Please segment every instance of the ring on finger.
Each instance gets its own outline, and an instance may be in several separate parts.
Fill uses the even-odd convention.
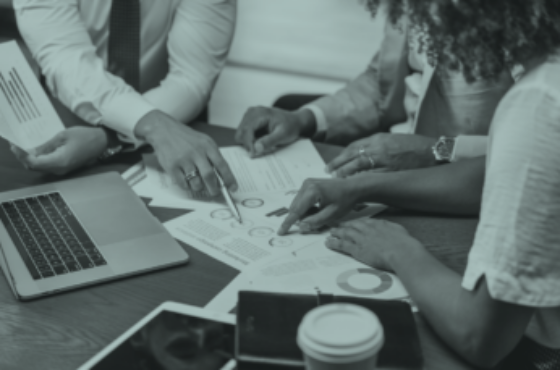
[[[375,161],[371,155],[367,155],[367,158],[370,164],[372,169],[375,168]]]
[[[364,148],[363,146],[359,148],[358,153],[360,156],[365,155],[366,155],[366,153],[365,146]]]
[[[187,181],[187,182],[192,180],[199,176],[199,172],[196,168],[195,170],[189,172],[185,174],[185,178]]]

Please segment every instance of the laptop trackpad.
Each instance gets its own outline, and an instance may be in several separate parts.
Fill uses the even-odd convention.
[[[165,230],[159,222],[155,220],[146,208],[139,200],[125,194],[121,194],[117,196],[110,196],[106,198],[96,198],[95,200],[71,203],[70,206],[73,210],[76,216],[92,239],[97,246],[102,246],[109,245],[164,232]]]

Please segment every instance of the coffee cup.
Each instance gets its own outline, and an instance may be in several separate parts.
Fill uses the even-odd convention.
[[[376,369],[378,354],[384,342],[384,335],[383,328],[376,315],[368,309],[353,304],[335,303],[318,307],[307,313],[298,327],[297,342],[304,355],[306,370],[369,370]]]

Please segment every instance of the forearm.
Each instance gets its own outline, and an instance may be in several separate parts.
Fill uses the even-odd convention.
[[[423,169],[382,173],[369,172],[356,177],[357,190],[360,194],[360,201],[378,202],[395,207],[418,211],[443,213],[455,215],[478,215],[480,208],[484,179],[485,163],[485,157],[481,157],[470,160]]]
[[[485,283],[481,283],[475,291],[469,291],[462,288],[460,276],[440,262],[420,245],[415,249],[410,249],[395,255],[392,266],[421,312],[435,332],[452,348],[468,361],[482,367],[493,367],[511,351],[522,337],[532,313],[530,308],[512,305],[494,300],[490,297]]]

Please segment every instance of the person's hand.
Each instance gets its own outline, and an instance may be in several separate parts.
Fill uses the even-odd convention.
[[[218,180],[215,173],[214,168],[219,172],[227,188],[233,191],[237,190],[236,180],[229,166],[221,154],[215,142],[208,136],[178,122],[170,116],[158,111],[152,111],[142,118],[136,126],[134,132],[137,137],[146,141],[153,147],[156,156],[164,171],[172,177],[176,183],[186,190],[188,194],[198,196],[207,195],[215,197],[221,194]]]
[[[307,179],[290,205],[289,213],[284,220],[278,232],[279,235],[286,235],[292,225],[297,224],[301,233],[314,232],[326,225],[331,225],[346,215],[358,201],[358,193],[355,188],[355,179]],[[311,211],[315,211],[314,213],[310,215]]]
[[[378,133],[366,138],[358,140],[349,145],[347,148],[327,165],[327,172],[332,174],[333,176],[343,178],[364,170],[382,169],[390,171],[394,171],[427,167],[436,165],[436,161],[432,149],[437,139],[418,135],[402,134]]]
[[[315,117],[312,112],[306,109],[301,110],[294,112],[285,111],[277,108],[253,107],[246,112],[239,126],[235,135],[236,142],[244,146],[250,153],[252,157],[271,153],[279,147],[290,144],[295,141],[301,136],[307,136],[316,129]]]
[[[59,133],[43,145],[27,152],[12,144],[11,149],[18,159],[26,168],[37,171],[59,175],[63,175],[77,169],[88,165],[94,163],[99,156],[106,148],[108,141],[105,131],[99,127],[84,127],[79,126],[69,128]]]
[[[383,220],[366,218],[350,221],[345,223],[339,227],[330,230],[330,234],[325,243],[328,248],[351,256],[361,262],[374,268],[392,271],[392,261],[399,256],[406,254],[406,251],[412,248],[423,248],[422,244],[417,240],[410,236],[405,228],[400,225]]]

